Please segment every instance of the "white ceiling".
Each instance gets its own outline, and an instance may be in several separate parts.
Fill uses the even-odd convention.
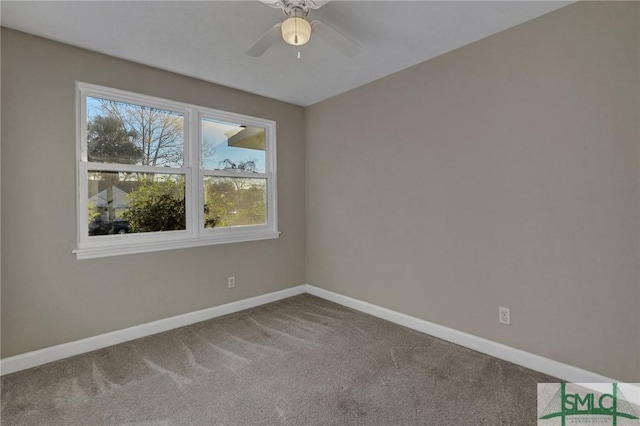
[[[406,68],[567,5],[566,1],[331,1],[320,9],[311,11],[309,19],[320,19],[332,25],[363,47],[354,58],[347,58],[325,45],[322,39],[314,38],[302,50],[302,59],[296,59],[297,49],[283,42],[270,49],[260,58],[247,57],[244,53],[271,26],[285,18],[282,12],[255,1],[65,1],[0,1],[1,25],[92,50],[303,106],[307,106]]]

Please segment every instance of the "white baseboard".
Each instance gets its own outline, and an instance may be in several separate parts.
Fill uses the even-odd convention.
[[[569,382],[582,384],[595,390],[603,390],[596,384],[619,382],[619,381],[585,370],[505,345],[453,329],[346,296],[307,284],[305,288],[307,293],[403,326],[480,352],[560,379]],[[635,391],[630,395],[625,394],[629,402],[640,405],[640,387],[635,387]]]
[[[0,375],[8,374],[106,347],[170,330],[269,303],[304,293],[306,289],[305,285],[291,288],[193,312],[151,322],[75,341],[54,346],[10,357],[0,360]]]
[[[362,301],[307,284],[306,291],[311,294],[400,325],[492,356],[519,365],[571,382],[612,382],[612,379],[540,356],[453,329]]]
[[[330,291],[306,284],[299,286],[168,318],[30,352],[0,360],[0,375],[5,375],[117,344],[170,330],[302,294],[307,293],[406,327],[477,351],[572,383],[592,384],[591,389],[602,390],[597,384],[619,382],[619,381],[566,364],[469,334]],[[640,405],[640,387],[636,386],[631,394],[625,394],[630,403]]]

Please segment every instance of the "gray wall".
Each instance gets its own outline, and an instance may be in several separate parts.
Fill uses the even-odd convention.
[[[2,28],[2,358],[301,284],[316,285],[621,380],[640,381],[640,228],[639,224],[640,150],[640,3],[581,3],[574,5],[316,105],[305,109],[16,32]],[[80,261],[71,254],[75,242],[74,80],[93,83],[276,120],[278,124],[279,214],[281,239]],[[497,306],[512,308],[512,327],[497,324]],[[237,275],[237,289],[226,290],[226,276]]]
[[[2,358],[143,323],[303,284],[304,280],[304,109],[298,107],[46,40],[3,28],[2,39]],[[279,215],[281,237],[276,240],[233,244],[79,261],[71,253],[75,243],[75,84],[77,80],[269,119],[277,120]],[[230,275],[236,275],[237,288],[227,290],[226,277]]]
[[[581,2],[313,106],[307,110],[306,190],[307,200],[307,283],[337,292],[621,380],[640,381],[639,177],[640,3]],[[512,326],[501,326],[497,320],[498,305],[511,308]]]

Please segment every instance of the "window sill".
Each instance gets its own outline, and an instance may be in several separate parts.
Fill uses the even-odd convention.
[[[99,244],[89,244],[83,245],[72,251],[78,260],[124,255],[143,253],[186,248],[233,243],[256,241],[279,238],[280,231],[262,231],[243,234],[219,236],[214,237],[184,238],[171,240],[139,242],[128,242],[124,244],[113,245]]]

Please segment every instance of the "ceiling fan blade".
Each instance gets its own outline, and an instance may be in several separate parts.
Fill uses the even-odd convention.
[[[260,1],[268,6],[275,8],[283,8],[284,6],[284,2],[281,0],[260,0]]]
[[[312,9],[317,9],[328,3],[331,0],[306,0],[307,5]]]
[[[271,7],[276,8],[286,8],[287,6],[304,4],[307,7],[311,9],[317,9],[321,7],[331,0],[296,0],[292,1],[282,0],[259,0],[263,3]]]
[[[277,23],[272,27],[251,47],[244,53],[247,55],[253,57],[259,57],[270,47],[276,44],[280,41],[281,37],[281,23]]]
[[[358,53],[360,46],[355,42],[347,37],[329,24],[319,20],[311,21],[312,33],[316,34],[331,46],[342,52],[346,57],[353,57]]]

